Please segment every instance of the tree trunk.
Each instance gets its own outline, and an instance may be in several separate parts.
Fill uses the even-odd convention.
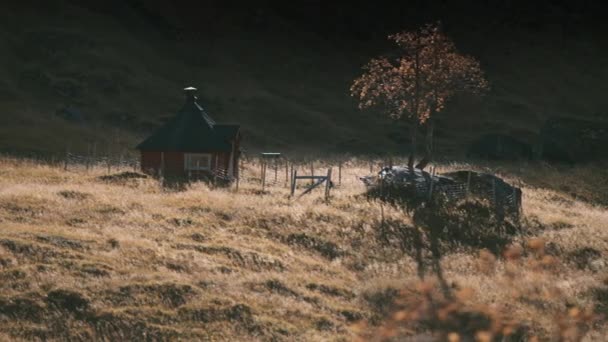
[[[417,146],[418,126],[418,122],[413,122],[411,126],[410,127],[410,154],[408,162],[408,166],[411,168],[415,167],[414,166],[414,159],[416,158]]]
[[[426,137],[425,146],[426,158],[428,161],[432,161],[433,152],[434,134],[434,120],[430,117],[427,122],[426,129]]]

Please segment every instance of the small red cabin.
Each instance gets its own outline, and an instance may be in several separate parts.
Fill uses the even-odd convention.
[[[217,124],[204,110],[197,102],[196,89],[191,87],[185,89],[186,95],[186,103],[178,114],[136,147],[141,153],[141,165],[142,171],[152,174],[161,174],[168,177],[189,178],[202,178],[217,177],[227,180],[234,180],[238,176],[240,132],[240,126],[231,124]]]

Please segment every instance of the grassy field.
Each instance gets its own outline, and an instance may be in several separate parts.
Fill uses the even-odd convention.
[[[422,283],[417,274],[418,265],[408,249],[383,240],[380,233],[385,222],[398,223],[404,232],[414,231],[412,218],[400,211],[361,197],[366,188],[355,178],[369,173],[369,164],[353,159],[344,166],[341,185],[333,190],[329,203],[323,202],[321,189],[298,200],[289,199],[282,171],[277,182],[261,192],[256,165],[248,164],[238,190],[209,187],[199,182],[181,189],[166,189],[155,179],[134,177],[98,168],[89,171],[34,164],[23,160],[6,159],[0,160],[0,340],[206,340],[349,341],[357,338],[374,339],[403,334],[414,340],[430,337],[438,326],[428,323],[419,300],[435,294],[435,276],[429,273]],[[606,177],[591,168],[560,170],[538,164],[504,167],[497,171],[515,183],[523,182],[524,223],[521,232],[509,241],[504,256],[462,244],[445,250],[439,264],[457,299],[437,303],[452,303],[440,322],[460,322],[465,312],[475,322],[490,317],[502,317],[500,327],[547,339],[559,336],[599,340],[608,333],[606,322],[590,313],[608,314],[607,254],[608,250],[608,212],[605,206]],[[438,165],[438,170],[460,169],[471,165]],[[476,334],[480,341],[489,336],[485,330]],[[496,168],[486,164],[475,169]],[[451,318],[458,311],[458,321]]]

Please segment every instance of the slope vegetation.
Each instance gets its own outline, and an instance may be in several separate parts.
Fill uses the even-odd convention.
[[[1,160],[0,177],[0,339],[51,340],[158,340],[173,339],[202,340],[353,340],[359,333],[352,324],[368,322],[364,332],[382,323],[393,311],[393,299],[400,293],[418,292],[417,267],[412,248],[386,237],[389,229],[409,237],[416,231],[406,214],[360,197],[365,188],[354,177],[366,173],[367,166],[351,162],[343,171],[341,187],[333,189],[331,202],[325,204],[317,192],[297,200],[290,200],[281,177],[262,194],[255,166],[247,167],[238,192],[233,189],[215,189],[196,183],[181,189],[163,188],[158,181],[132,172],[109,174],[103,169],[65,171],[61,168],[14,160]],[[570,194],[535,186],[535,180],[523,178],[525,223],[522,231],[507,242],[513,246],[523,246],[523,259],[514,264],[507,258],[492,256],[494,271],[481,270],[479,264],[490,257],[478,244],[457,244],[445,250],[441,263],[444,277],[456,288],[471,288],[475,294],[467,300],[471,306],[488,304],[526,327],[531,334],[548,337],[561,329],[553,318],[575,306],[605,313],[608,306],[605,281],[608,219],[606,208],[578,200],[573,197],[586,191],[581,185]],[[544,252],[551,258],[546,267],[529,268],[535,260],[528,239],[544,242]],[[601,336],[607,332],[604,321],[597,321],[591,331],[582,330],[588,337]],[[515,268],[518,282],[508,283],[504,273]],[[429,326],[419,325],[407,334],[425,333]],[[554,173],[552,177],[568,181],[568,173]],[[540,174],[551,175],[547,170],[539,169]],[[599,177],[593,183],[606,182]]]

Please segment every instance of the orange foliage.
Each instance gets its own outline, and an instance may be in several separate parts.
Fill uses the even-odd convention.
[[[351,95],[359,99],[360,108],[382,106],[387,110],[390,117],[397,119],[415,119],[422,124],[434,114],[443,110],[448,99],[458,92],[480,93],[489,88],[478,61],[472,57],[460,54],[453,43],[441,30],[439,24],[429,24],[414,32],[402,32],[388,37],[398,45],[400,52],[399,57],[393,59],[386,57],[373,58],[364,68],[365,73],[355,80],[351,88]]]

